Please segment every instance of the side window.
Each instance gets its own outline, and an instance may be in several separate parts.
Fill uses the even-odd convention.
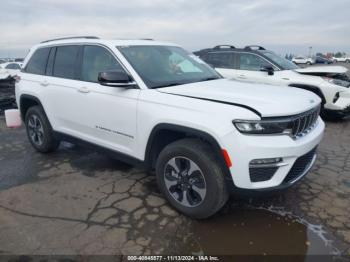
[[[4,68],[7,69],[14,69],[13,66],[12,62],[11,64],[9,64]]]
[[[240,60],[240,65],[239,69],[241,70],[260,71],[262,67],[268,66],[272,66],[271,64],[262,58],[254,54],[244,53],[242,53],[241,52],[239,62]]]
[[[226,68],[230,69],[234,68],[234,64],[233,53],[223,52],[221,53],[209,53],[207,57],[207,62],[211,65],[216,68]]]
[[[79,50],[79,46],[59,46],[61,47],[57,47],[54,65],[53,70],[53,76],[71,79],[76,79],[77,61]]]
[[[102,47],[98,46],[85,46],[84,48],[82,66],[81,77],[83,81],[93,82],[97,82],[99,73],[105,71],[118,69],[122,69],[121,65],[118,62],[108,50]]]
[[[51,48],[42,48],[37,50],[36,50],[30,59],[24,71],[28,73],[43,75],[45,74],[45,70],[49,53],[50,49]]]
[[[50,51],[47,63],[46,71],[46,75],[51,76],[52,76],[53,72],[54,60],[56,52],[57,47],[52,47]]]

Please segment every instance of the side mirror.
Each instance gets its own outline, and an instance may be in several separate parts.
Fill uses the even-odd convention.
[[[261,71],[267,72],[269,76],[270,75],[274,75],[274,68],[272,66],[268,65],[267,66],[263,66],[260,70]]]
[[[127,89],[131,89],[135,88],[137,84],[136,83],[124,70],[112,70],[110,71],[100,72],[98,75],[98,82],[102,85],[114,87],[121,87]]]

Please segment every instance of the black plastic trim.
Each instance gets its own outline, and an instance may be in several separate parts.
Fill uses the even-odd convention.
[[[142,167],[142,168],[146,166],[144,161],[141,160],[126,154],[104,147],[101,146],[84,140],[58,131],[54,131],[54,134],[57,139],[68,142],[80,145],[97,151],[111,156],[121,161],[129,164],[135,166]]]
[[[307,90],[314,93],[320,97],[322,101],[322,105],[326,103],[326,100],[321,90],[316,86],[301,84],[293,83],[288,85],[291,87],[293,87],[302,89]]]
[[[222,168],[228,188],[234,187],[234,183],[230,171],[222,154],[221,147],[215,138],[211,135],[203,131],[196,129],[184,126],[174,124],[164,123],[158,123],[152,130],[150,134],[146,148],[145,155],[145,163],[148,169],[152,169],[152,163],[151,154],[152,146],[156,138],[157,132],[164,130],[175,131],[185,133],[187,137],[197,137],[203,139],[209,143],[210,145],[214,147],[215,153],[218,158],[220,165]]]
[[[40,100],[36,97],[31,95],[23,94],[20,96],[19,103],[18,107],[19,105],[22,120],[24,120],[25,116],[23,111],[22,112],[23,108],[21,107],[22,103],[22,100],[25,99],[32,100],[36,102],[36,103],[42,107],[43,107],[43,106]]]

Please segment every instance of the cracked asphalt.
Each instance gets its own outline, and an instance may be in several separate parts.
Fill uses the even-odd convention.
[[[67,143],[62,143],[58,151],[47,155],[43,155],[34,151],[27,140],[24,128],[10,129],[5,127],[4,118],[0,116],[0,254],[31,255],[90,255],[205,254],[291,254],[304,256],[314,254],[350,255],[350,119],[338,122],[326,122],[325,136],[318,149],[318,159],[312,171],[298,184],[288,190],[271,194],[248,194],[232,196],[227,205],[213,218],[202,221],[191,220],[174,211],[166,202],[158,190],[154,177],[141,170],[85,148]]]
[[[97,254],[236,254],[295,254],[300,255],[319,254],[350,255],[350,121],[328,122],[324,139],[318,150],[318,159],[315,166],[302,182],[286,191],[271,194],[237,195],[233,196],[221,212],[211,219],[203,221],[193,221],[179,214],[170,207],[159,193],[154,177],[140,170],[103,155],[75,145],[63,143],[57,152],[45,156],[34,151],[27,140],[24,128],[14,129],[6,129],[3,117],[0,117],[0,254],[52,255]]]

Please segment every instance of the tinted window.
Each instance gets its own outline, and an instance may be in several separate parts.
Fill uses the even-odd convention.
[[[219,68],[234,68],[234,57],[233,53],[221,52],[223,53],[209,53],[207,56],[206,62],[207,62],[214,67]]]
[[[82,66],[82,70],[81,74],[82,80],[92,82],[97,82],[98,77],[98,73],[110,70],[121,69],[123,68],[121,66],[109,51],[102,47],[96,46],[85,46],[84,49]]]
[[[36,74],[44,75],[48,56],[49,54],[50,48],[42,48],[35,51],[35,52],[30,59],[25,69],[25,72]]]
[[[273,66],[264,59],[256,55],[247,53],[241,53],[240,56],[240,65],[239,69],[243,70],[260,71],[261,68],[267,66]]]
[[[6,69],[21,69],[21,68],[18,64],[14,63],[10,63],[12,64],[8,64],[6,67]]]
[[[46,75],[47,75],[51,76],[53,72],[53,68],[55,55],[57,47],[56,49],[56,47],[52,47],[49,54],[46,70]]]
[[[53,71],[53,76],[67,78],[72,79],[76,78],[77,58],[78,58],[79,46],[60,46],[62,47],[57,47]]]

